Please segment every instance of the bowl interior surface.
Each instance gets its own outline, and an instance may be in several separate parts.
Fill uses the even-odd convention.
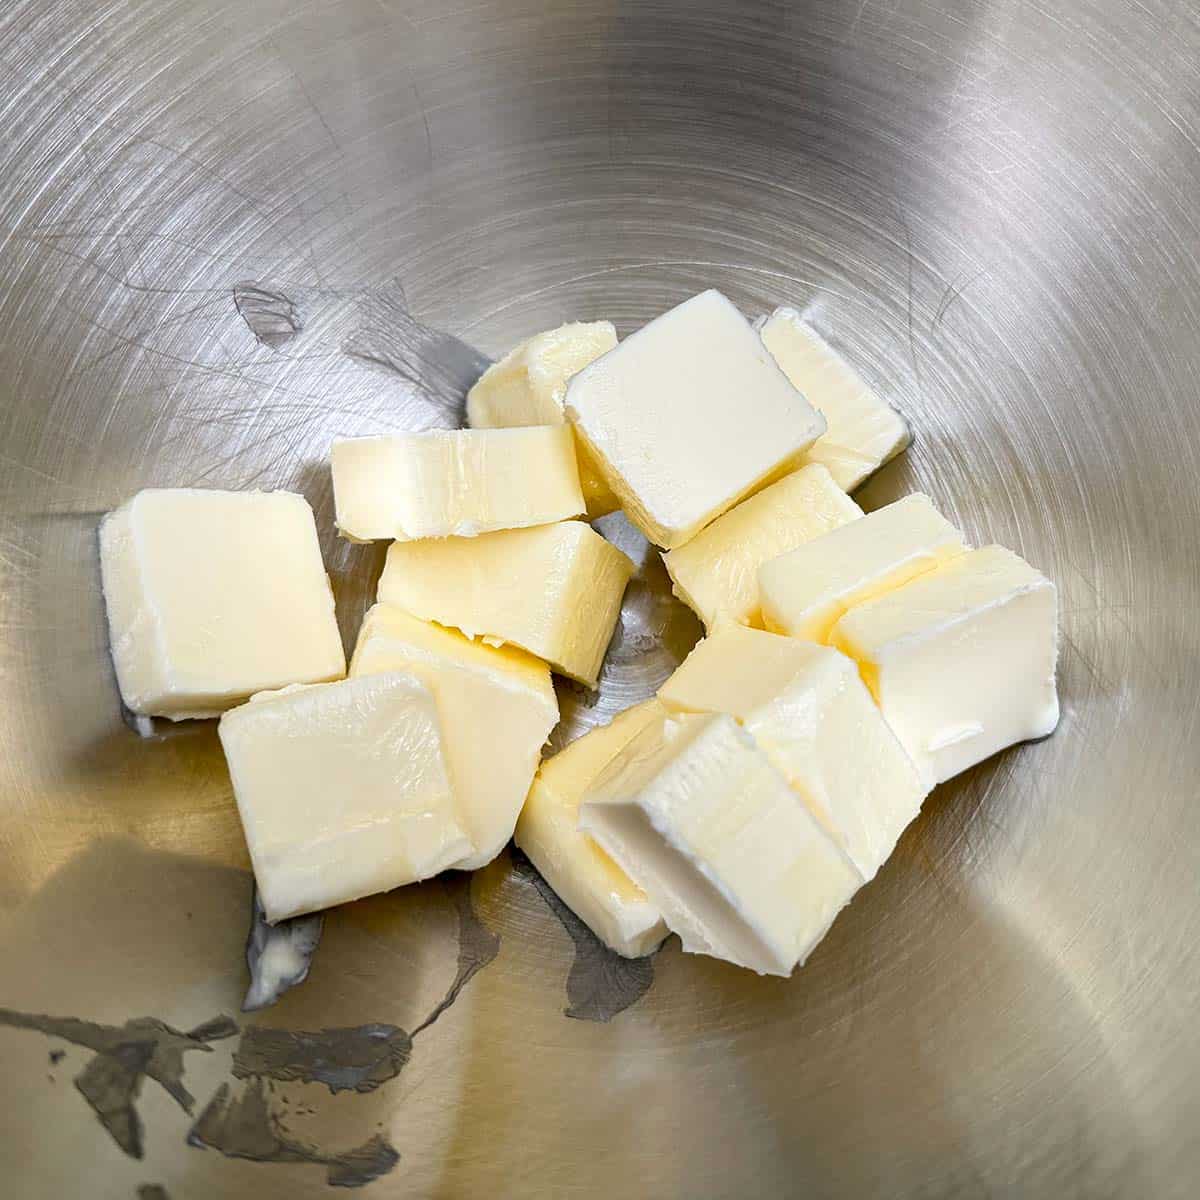
[[[339,0],[10,2],[0,14],[0,365],[0,1044],[9,1084],[0,1103],[0,1160],[24,1197],[161,1196],[305,1197],[360,1183],[379,1196],[1188,1195],[1200,1168],[1197,734],[1200,295],[1194,198],[1200,181],[1197,11],[1184,5],[1002,0],[692,0]],[[383,552],[336,539],[326,453],[333,436],[456,425],[478,371],[521,337],[570,319],[613,319],[621,334],[709,285],[755,316],[785,302],[799,308],[914,425],[916,443],[857,494],[866,508],[923,490],[977,542],[1011,545],[1060,584],[1062,725],[1049,741],[1009,751],[936,790],[886,866],[791,981],[760,979],[667,945],[647,967],[606,957],[510,853],[471,879],[454,876],[330,912],[309,980],[263,1013],[240,1015],[251,876],[213,722],[133,731],[122,718],[109,663],[95,552],[99,517],[144,485],[299,489],[314,503],[348,645],[372,596]],[[700,632],[670,593],[658,557],[619,517],[601,528],[640,562],[597,695],[565,688],[558,744],[650,693]],[[301,1068],[255,1031],[276,1028],[323,1036],[342,1076]],[[474,969],[456,1002],[410,1040],[456,978]]]

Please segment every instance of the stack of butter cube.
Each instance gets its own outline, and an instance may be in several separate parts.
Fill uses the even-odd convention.
[[[337,527],[351,541],[391,540],[376,602],[365,618],[347,671],[311,508],[292,494],[146,490],[105,519],[101,535],[103,576],[118,683],[132,712],[178,719],[221,714],[220,731],[264,909],[273,921],[492,860],[513,837],[554,889],[609,948],[628,957],[650,953],[673,930],[687,949],[783,976],[803,961],[856,891],[875,876],[932,787],[1014,742],[1047,735],[1057,723],[1055,587],[1016,555],[995,545],[976,549],[919,493],[865,516],[847,493],[909,443],[908,427],[792,309],[781,309],[754,328],[720,292],[707,291],[666,313],[619,343],[609,322],[567,325],[525,341],[483,375],[468,396],[469,429],[341,440],[331,450]],[[558,718],[552,671],[594,688],[634,565],[586,522],[618,508],[663,554],[675,593],[704,623],[707,635],[657,693],[542,763],[542,751]]]

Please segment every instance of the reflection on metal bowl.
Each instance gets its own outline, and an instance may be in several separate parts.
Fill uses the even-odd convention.
[[[1188,6],[1081,0],[1050,6],[1013,0],[745,0],[500,0],[451,5],[412,0],[63,4],[10,0],[0,17],[5,137],[0,142],[0,698],[0,1041],[8,1085],[0,1107],[5,1182],[22,1197],[310,1196],[338,1183],[386,1195],[1190,1196],[1200,1170],[1197,737],[1200,295],[1193,199],[1200,183],[1197,13]],[[1049,742],[1012,750],[936,791],[888,864],[793,980],[762,980],[668,946],[645,967],[614,972],[518,858],[330,912],[308,981],[259,1014],[240,1015],[252,880],[212,723],[135,732],[123,724],[107,659],[94,541],[99,515],[144,485],[299,488],[316,506],[347,638],[370,600],[382,552],[335,539],[326,455],[332,436],[457,424],[466,386],[518,338],[569,319],[613,319],[622,333],[705,286],[719,286],[751,316],[785,302],[799,308],[914,424],[916,443],[857,494],[869,509],[919,487],[973,537],[1011,545],[1061,583],[1063,725]],[[603,528],[641,563],[597,694],[564,689],[562,740],[646,695],[687,651],[699,628],[669,594],[660,562],[617,516]],[[264,1027],[294,1035],[256,1056]]]

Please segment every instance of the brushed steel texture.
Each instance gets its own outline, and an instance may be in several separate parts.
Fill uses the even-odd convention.
[[[309,1197],[346,1183],[380,1196],[1191,1197],[1200,1178],[1200,829],[1197,683],[1200,246],[1200,9],[1159,0],[571,0],[249,0],[9,0],[0,11],[0,810],[0,1162],[7,1194],[24,1197]],[[1011,751],[937,790],[889,863],[791,981],[763,980],[667,946],[649,965],[617,977],[519,858],[330,912],[308,981],[252,1017],[240,1012],[252,887],[231,791],[211,722],[136,731],[122,720],[107,655],[94,540],[99,516],[144,485],[299,488],[315,505],[347,639],[370,600],[381,552],[335,539],[326,455],[332,436],[455,424],[473,375],[520,337],[568,319],[612,318],[622,333],[710,284],[754,315],[786,302],[800,308],[914,424],[915,445],[858,493],[868,508],[921,488],[970,534],[1014,547],[1061,585],[1063,724],[1048,742]],[[656,560],[619,517],[602,526],[641,561],[597,695],[565,690],[563,739],[649,693],[698,635]]]

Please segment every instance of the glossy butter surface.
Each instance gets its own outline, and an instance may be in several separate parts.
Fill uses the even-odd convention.
[[[566,419],[563,410],[567,381],[581,369],[617,345],[616,330],[610,321],[572,322],[527,338],[485,371],[467,395],[467,420],[472,428],[507,427],[562,424]],[[576,446],[581,484],[590,519],[616,510],[620,504],[582,444]]]
[[[720,293],[712,289],[689,299],[628,336],[618,347],[581,371],[567,385],[566,410],[629,517],[650,541],[669,549],[683,544],[703,527],[746,496],[787,472],[825,429],[825,421],[791,385],[744,316]]]
[[[872,879],[891,853],[901,833],[917,815],[927,790],[915,767],[880,714],[853,661],[831,648],[727,623],[701,642],[659,691],[659,699],[672,711],[728,713],[738,720],[787,779],[819,821],[841,845],[866,881]]]
[[[353,540],[469,537],[491,531],[540,525],[581,515],[584,511],[572,433],[561,425],[515,429],[432,431],[410,434],[336,440],[331,459],[338,531]]]
[[[518,821],[514,839],[559,896],[609,948],[626,957],[641,957],[656,948],[668,933],[660,913],[641,889],[591,837],[578,829],[579,802],[598,774],[638,733],[662,714],[662,708],[653,698],[620,713],[608,725],[596,727],[542,764]]]
[[[793,308],[781,307],[762,321],[759,330],[762,340],[790,381],[826,419],[827,431],[805,454],[804,462],[824,464],[838,484],[848,492],[909,445],[912,435],[904,418],[873,392],[858,374]]]
[[[905,583],[966,549],[961,533],[938,513],[927,496],[916,492],[764,564],[758,573],[764,625],[772,631],[815,641],[826,641],[833,624],[847,609]]]
[[[214,716],[263,689],[340,678],[345,672],[345,659],[311,508],[301,495],[285,492],[235,492],[194,489],[146,489],[104,518],[100,530],[100,559],[112,655],[123,700],[133,713],[174,719]]]
[[[580,828],[591,834],[645,890],[689,952],[707,954],[767,974],[786,975],[808,955],[861,884],[863,878],[747,732],[728,715],[668,715],[648,725],[603,772],[586,795],[580,810]]]
[[[222,717],[219,729],[261,898],[270,922],[320,909],[430,877],[471,853],[471,844],[459,812],[448,771],[435,697],[427,686],[412,675],[394,672],[325,684],[293,687],[261,694]]]
[[[832,643],[857,661],[887,720],[930,784],[944,781],[1011,744],[1051,734],[1059,720],[1056,672],[1058,648],[1057,591],[1053,583],[1014,553],[996,545],[964,553],[895,591],[850,610],[833,629]]]
[[[622,595],[634,568],[628,558],[583,522],[570,521],[531,529],[498,532],[471,539],[452,539],[392,544],[378,588],[378,599],[422,618],[463,630],[468,635],[518,646],[547,661],[554,670],[593,687],[619,615]]]
[[[452,865],[461,869],[476,869],[491,861],[508,842],[536,771],[544,745],[559,716],[558,706],[547,664],[521,650],[471,641],[459,632],[419,619],[389,605],[375,604],[365,617],[350,666],[351,677],[394,671],[407,672],[425,683],[434,695],[441,724],[443,745],[463,824],[473,844],[472,852]]]
[[[745,500],[718,518],[683,546],[667,552],[663,557],[675,594],[693,609],[709,630],[720,620],[727,619],[753,626],[762,626],[757,569],[764,563],[863,515],[858,505],[838,486],[824,465],[814,463],[789,474]]]

